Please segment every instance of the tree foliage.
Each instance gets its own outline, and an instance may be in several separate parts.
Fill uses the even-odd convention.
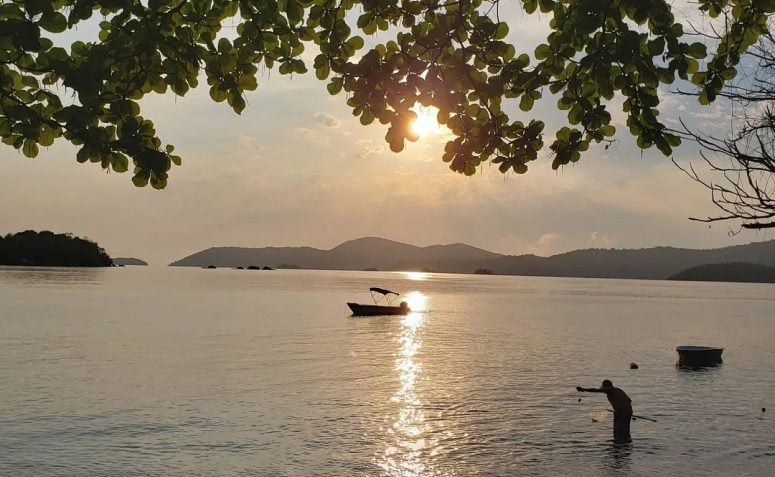
[[[204,79],[214,102],[227,102],[237,114],[245,108],[244,92],[256,89],[258,68],[275,70],[284,75],[305,73],[310,65],[300,57],[308,46],[318,53],[311,65],[331,94],[346,93],[346,102],[363,125],[377,121],[388,126],[386,140],[394,152],[403,149],[405,141],[417,139],[410,130],[414,104],[438,107],[438,119],[454,133],[442,157],[453,170],[471,175],[483,161],[493,161],[501,170],[522,173],[545,145],[545,124],[537,119],[522,118],[540,98],[553,95],[559,109],[567,112],[567,122],[547,138],[555,169],[578,159],[593,143],[609,140],[615,133],[608,107],[615,97],[621,97],[629,131],[642,149],[655,146],[666,155],[681,141],[659,121],[659,85],[689,79],[700,89],[700,103],[712,102],[732,76],[742,53],[766,31],[766,18],[775,8],[775,0],[698,0],[697,7],[711,16],[727,15],[731,28],[710,58],[703,43],[687,41],[666,0],[521,0],[523,10],[549,20],[550,32],[545,42],[529,52],[506,40],[510,27],[499,19],[500,8],[515,8],[515,4],[488,0],[29,0],[0,4],[0,135],[3,141],[32,158],[60,137],[78,146],[77,161],[98,163],[119,173],[134,165],[134,184],[164,188],[171,164],[181,164],[171,145],[163,145],[151,120],[142,116],[139,102],[145,95],[171,93],[182,96]],[[99,38],[60,46],[59,35],[87,22],[99,23]],[[363,35],[373,35],[375,45],[366,49]],[[236,25],[234,34],[223,26]]]

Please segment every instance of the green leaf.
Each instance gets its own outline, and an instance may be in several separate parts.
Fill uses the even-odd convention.
[[[128,171],[128,159],[125,155],[118,153],[112,153],[110,156],[110,161],[113,171],[121,173]]]
[[[544,60],[550,57],[552,53],[551,48],[546,44],[540,44],[535,50],[534,54],[537,60]]]
[[[23,141],[22,152],[26,157],[31,158],[35,158],[38,154],[39,151],[38,146],[34,141],[29,139],[26,139]]]
[[[729,81],[735,78],[737,74],[737,70],[734,68],[725,68],[721,73],[721,77],[725,80]]]
[[[55,131],[47,125],[41,126],[38,140],[41,146],[47,147],[53,144],[55,137]]]
[[[342,89],[343,81],[341,77],[336,77],[331,79],[331,80],[327,86],[327,90],[331,95],[335,95],[339,93]]]
[[[706,45],[700,42],[696,42],[688,46],[687,50],[687,54],[693,58],[702,59],[706,57],[707,55]]]
[[[655,141],[655,143],[657,147],[665,156],[669,156],[672,152],[672,149],[665,138],[661,136],[658,136]]]
[[[303,18],[304,14],[304,10],[301,4],[296,0],[286,0],[286,11],[287,17],[290,23],[294,25],[298,24]]]
[[[148,184],[149,180],[149,174],[142,172],[138,172],[132,177],[132,181],[136,187],[144,187]]]
[[[210,88],[210,96],[213,100],[217,102],[221,102],[225,101],[228,97],[228,92],[224,90],[220,89],[220,86],[215,85]]]
[[[600,127],[600,129],[601,133],[605,136],[614,136],[616,131],[616,129],[613,125],[607,124]]]
[[[678,147],[681,143],[681,138],[673,134],[665,133],[664,136],[668,144],[672,147]]]
[[[330,73],[330,69],[328,65],[329,64],[323,64],[323,65],[315,69],[315,73],[318,80],[323,80],[327,79]],[[341,84],[340,87],[341,89]],[[331,93],[334,94],[336,93]]]
[[[354,50],[358,50],[364,47],[364,41],[362,37],[358,36],[353,36],[345,43],[349,46]]]
[[[533,106],[534,102],[534,100],[529,95],[525,94],[523,94],[520,100],[519,108],[523,111],[527,112],[531,110]]]
[[[651,56],[656,56],[661,54],[664,50],[665,45],[665,41],[664,37],[659,37],[655,39],[648,42],[648,51]]]
[[[39,22],[39,26],[44,29],[50,32],[55,33],[59,33],[64,32],[67,28],[67,20],[65,16],[58,12],[54,11],[44,15],[40,18]]]
[[[503,39],[504,38],[508,35],[509,29],[508,24],[504,22],[497,23],[497,27],[494,34],[494,39],[499,40]]]

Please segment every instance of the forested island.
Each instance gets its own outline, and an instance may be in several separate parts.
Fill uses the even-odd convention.
[[[111,257],[95,242],[80,238],[70,233],[59,234],[48,231],[39,232],[29,230],[0,237],[0,265],[21,266],[60,266],[83,267],[109,267],[113,265]]]
[[[131,257],[118,257],[112,259],[114,266],[146,266],[149,264],[143,260],[137,258]]]
[[[760,264],[736,262],[734,263],[725,263],[707,264],[689,268],[668,278],[670,280],[705,281],[746,282],[771,283],[775,283],[775,267],[766,266]]]

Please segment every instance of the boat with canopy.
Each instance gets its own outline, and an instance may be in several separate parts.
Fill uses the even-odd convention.
[[[393,304],[399,294],[393,291],[377,287],[373,287],[369,289],[374,304],[363,304],[348,302],[347,305],[352,312],[352,316],[370,316],[393,315],[406,315],[411,311],[406,301],[401,301],[397,306]]]

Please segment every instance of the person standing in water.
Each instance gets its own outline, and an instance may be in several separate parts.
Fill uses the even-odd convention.
[[[615,442],[631,442],[630,431],[630,423],[632,419],[633,413],[630,397],[621,389],[614,387],[611,381],[607,379],[602,382],[601,388],[587,388],[577,387],[576,390],[580,392],[586,392],[605,393],[608,400],[613,408],[614,414],[613,433]]]

